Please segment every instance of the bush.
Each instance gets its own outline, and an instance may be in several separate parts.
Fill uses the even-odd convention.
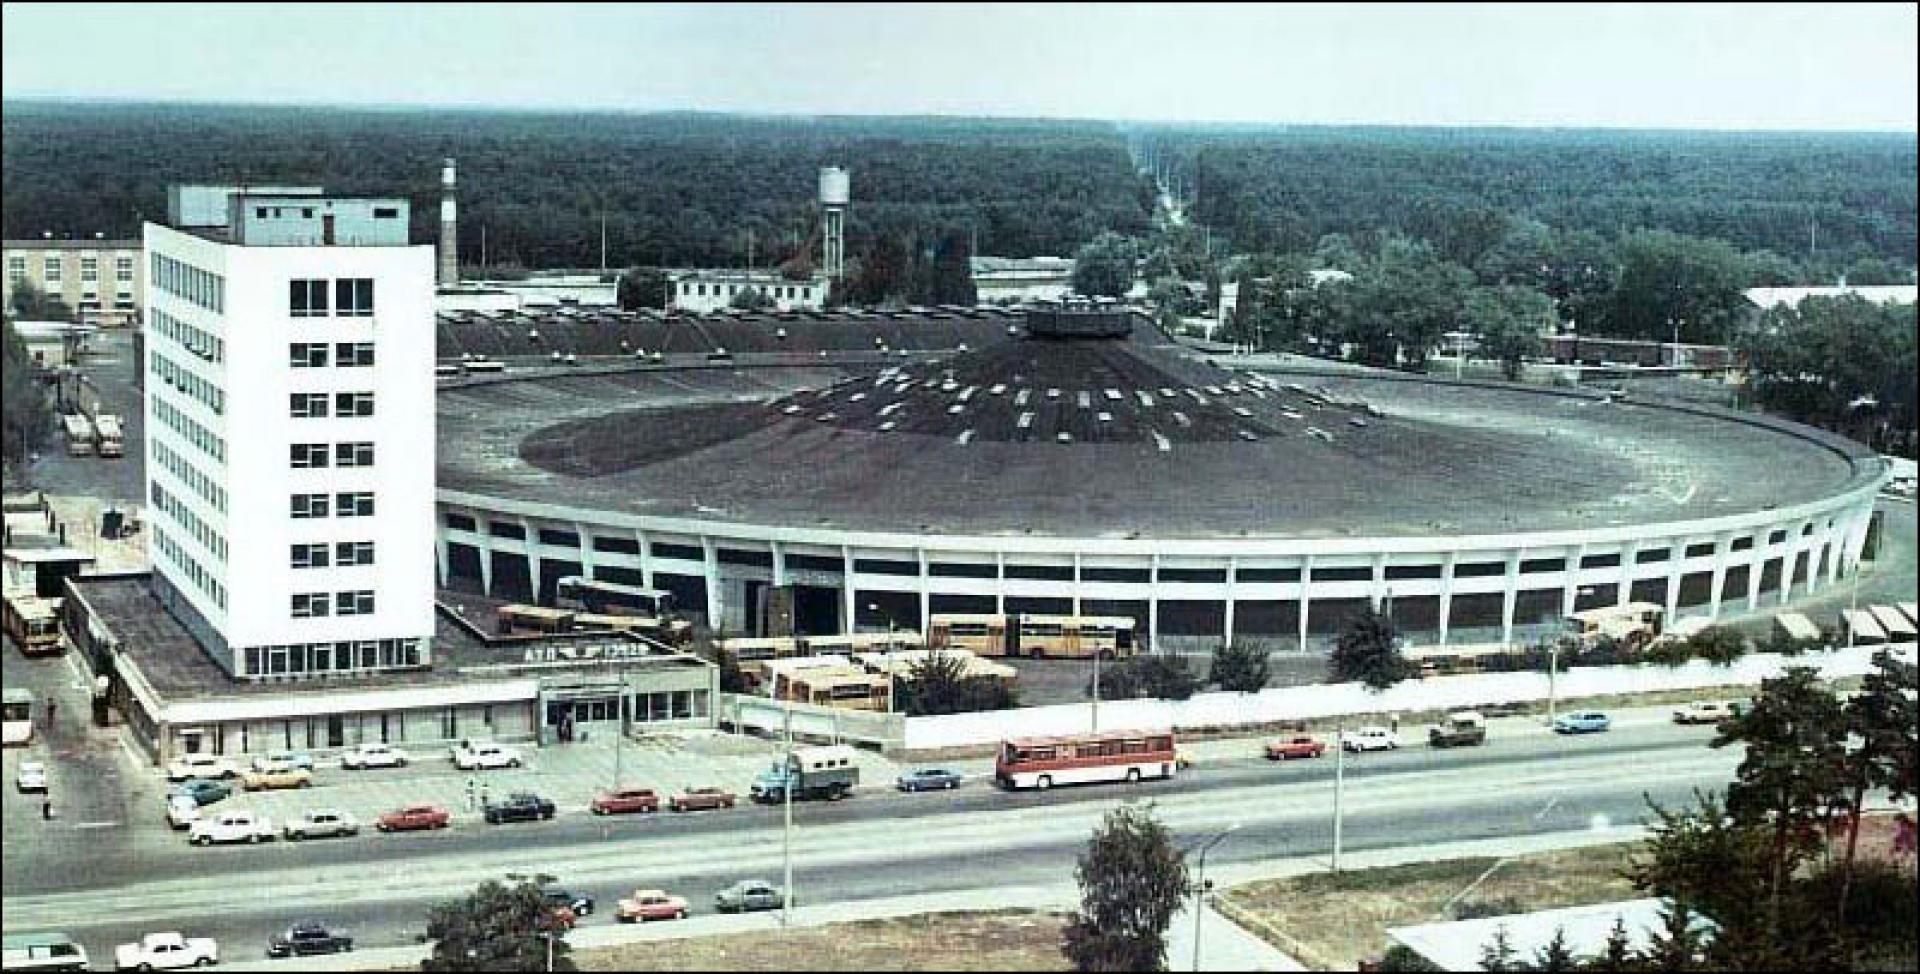
[[[1452,910],[1453,920],[1465,920],[1519,914],[1529,912],[1529,907],[1513,896],[1503,896],[1482,900],[1470,900],[1456,905]]]
[[[1208,679],[1223,690],[1242,692],[1255,692],[1265,688],[1269,678],[1268,656],[1264,649],[1248,645],[1223,644],[1215,649]]]
[[[1394,944],[1388,948],[1374,969],[1381,972],[1437,972],[1445,970],[1434,964],[1421,955],[1400,944]]]
[[[1152,654],[1133,657],[1102,670],[1098,688],[1099,698],[1105,700],[1149,697],[1163,699],[1186,700],[1200,687],[1200,681],[1181,656],[1170,654]]]

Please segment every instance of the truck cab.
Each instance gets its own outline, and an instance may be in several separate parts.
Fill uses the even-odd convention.
[[[1431,747],[1452,747],[1481,745],[1486,741],[1486,730],[1484,718],[1477,711],[1461,711],[1448,714],[1444,723],[1430,728],[1428,733],[1429,743]]]
[[[782,762],[777,762],[755,779],[750,794],[756,802],[770,804],[786,801],[790,790],[793,800],[815,799],[838,800],[847,796],[859,782],[859,771],[853,747],[841,746],[797,748]]]

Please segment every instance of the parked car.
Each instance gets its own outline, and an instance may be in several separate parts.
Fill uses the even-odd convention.
[[[300,788],[310,787],[312,783],[312,773],[308,770],[295,767],[289,764],[262,770],[249,770],[242,777],[242,785],[245,790],[254,791],[265,789]]]
[[[1686,725],[1693,724],[1715,724],[1725,719],[1739,716],[1745,708],[1739,701],[1695,700],[1673,711],[1672,718],[1675,723]]]
[[[414,804],[380,815],[375,826],[378,831],[388,832],[445,828],[449,824],[450,816],[446,809],[430,804]]]
[[[562,888],[548,888],[542,892],[547,905],[557,910],[564,910],[575,918],[591,915],[594,911],[595,902],[591,896],[583,894],[577,894]]]
[[[180,795],[188,796],[199,806],[204,806],[224,799],[230,796],[233,790],[231,786],[217,781],[196,779],[187,781],[171,788],[168,793],[169,798]]]
[[[321,922],[303,921],[290,925],[286,930],[271,937],[266,948],[266,955],[270,958],[338,953],[352,950],[353,940],[350,936],[338,935],[331,932]]]
[[[1387,728],[1379,726],[1365,726],[1344,735],[1343,746],[1348,751],[1357,753],[1378,750],[1392,750],[1400,747],[1400,741],[1396,734]]]
[[[380,767],[405,767],[411,759],[404,750],[384,743],[371,742],[360,745],[342,755],[340,759],[342,768],[349,770]]]
[[[595,797],[590,804],[590,809],[593,813],[602,815],[632,813],[649,813],[658,811],[660,802],[658,795],[650,789],[629,789],[620,791],[603,793]]]
[[[504,745],[483,743],[456,750],[453,755],[453,762],[460,770],[471,770],[501,768],[519,768],[522,763],[520,752],[516,749]]]
[[[188,938],[177,932],[147,933],[139,942],[118,945],[115,950],[115,966],[117,970],[165,970],[212,965],[218,961],[218,944],[213,938]]]
[[[637,889],[629,896],[619,900],[616,915],[621,922],[630,922],[666,919],[684,919],[688,914],[687,900],[656,889]]]
[[[16,785],[19,792],[24,793],[35,792],[44,793],[48,792],[48,771],[43,761],[21,761],[16,778]]]
[[[1447,714],[1445,722],[1428,729],[1428,741],[1430,746],[1438,748],[1484,745],[1487,736],[1485,718],[1476,711],[1458,711]]]
[[[200,818],[200,805],[192,796],[177,793],[168,798],[166,817],[170,827],[176,830],[187,829]]]
[[[1264,750],[1265,756],[1268,760],[1281,761],[1304,758],[1313,758],[1322,756],[1326,749],[1325,743],[1307,734],[1296,734],[1268,742]]]
[[[669,809],[674,812],[682,812],[696,810],[708,810],[733,807],[736,799],[734,794],[715,787],[690,787],[669,798]]]
[[[913,792],[932,789],[953,789],[958,787],[963,777],[959,773],[942,769],[919,769],[899,776],[895,785],[900,791]]]
[[[1558,733],[1565,734],[1603,732],[1610,729],[1610,718],[1606,714],[1595,711],[1584,711],[1559,715],[1553,723],[1553,730]]]
[[[557,808],[553,802],[528,792],[515,792],[498,802],[488,802],[483,809],[484,820],[490,824],[517,821],[551,820]]]
[[[240,770],[232,760],[219,756],[207,754],[189,754],[178,757],[167,765],[166,774],[167,780],[176,782],[196,778],[232,778],[240,775]]]
[[[784,902],[784,893],[780,888],[763,879],[741,880],[715,894],[715,907],[719,912],[726,913],[780,909]]]
[[[283,831],[286,838],[293,840],[334,836],[347,836],[356,835],[359,829],[358,821],[350,813],[335,809],[307,809],[285,825]]]
[[[263,771],[283,767],[301,768],[310,771],[314,770],[314,762],[312,756],[305,751],[275,750],[254,758],[251,764],[252,770]]]
[[[254,843],[273,840],[277,834],[268,819],[245,809],[230,809],[209,817],[203,817],[191,825],[188,838],[193,845],[205,846],[220,843]]]

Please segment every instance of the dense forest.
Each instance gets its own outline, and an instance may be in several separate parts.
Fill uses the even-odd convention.
[[[1253,131],[1134,129],[1131,147],[1173,173],[1198,220],[1229,238],[1234,251],[1308,251],[1325,235],[1401,234],[1430,241],[1448,261],[1472,267],[1514,219],[1615,238],[1641,228],[1723,240],[1742,251],[1767,251],[1805,267],[1809,278],[1829,281],[1858,263],[1853,275],[1898,276],[1916,262],[1916,146],[1911,134],[1831,133],[1731,133],[1617,130],[1290,128]]]
[[[6,102],[0,133],[5,149],[0,218],[5,237],[136,235],[140,219],[163,215],[168,182],[314,182],[345,193],[395,193],[412,198],[415,238],[431,239],[436,227],[440,161],[451,155],[459,164],[462,262],[542,267],[598,267],[601,217],[607,221],[607,266],[745,266],[771,266],[801,256],[814,232],[817,171],[830,164],[850,169],[849,255],[858,258],[883,240],[891,250],[951,250],[954,239],[1005,256],[1064,255],[1103,231],[1143,234],[1151,216],[1151,189],[1135,173],[1113,128],[1105,123],[967,119],[763,117],[692,114],[539,113],[31,102]]]

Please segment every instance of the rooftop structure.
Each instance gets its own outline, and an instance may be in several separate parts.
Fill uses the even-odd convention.
[[[1671,906],[1659,897],[1509,915],[1390,928],[1387,932],[1390,939],[1426,959],[1440,970],[1467,971],[1481,969],[1481,950],[1493,942],[1498,931],[1504,930],[1516,957],[1530,960],[1559,933],[1574,956],[1583,958],[1602,954],[1616,921],[1624,927],[1631,951],[1639,952],[1648,949],[1665,926],[1663,914]],[[1693,929],[1709,940],[1718,927],[1707,918],[1696,918]]]
[[[1748,289],[1742,293],[1749,302],[1764,310],[1782,306],[1797,306],[1808,297],[1837,297],[1849,295],[1860,297],[1875,304],[1888,305],[1913,305],[1920,294],[1920,285],[1847,285],[1843,284],[1836,286],[1797,287],[1765,287]]]

